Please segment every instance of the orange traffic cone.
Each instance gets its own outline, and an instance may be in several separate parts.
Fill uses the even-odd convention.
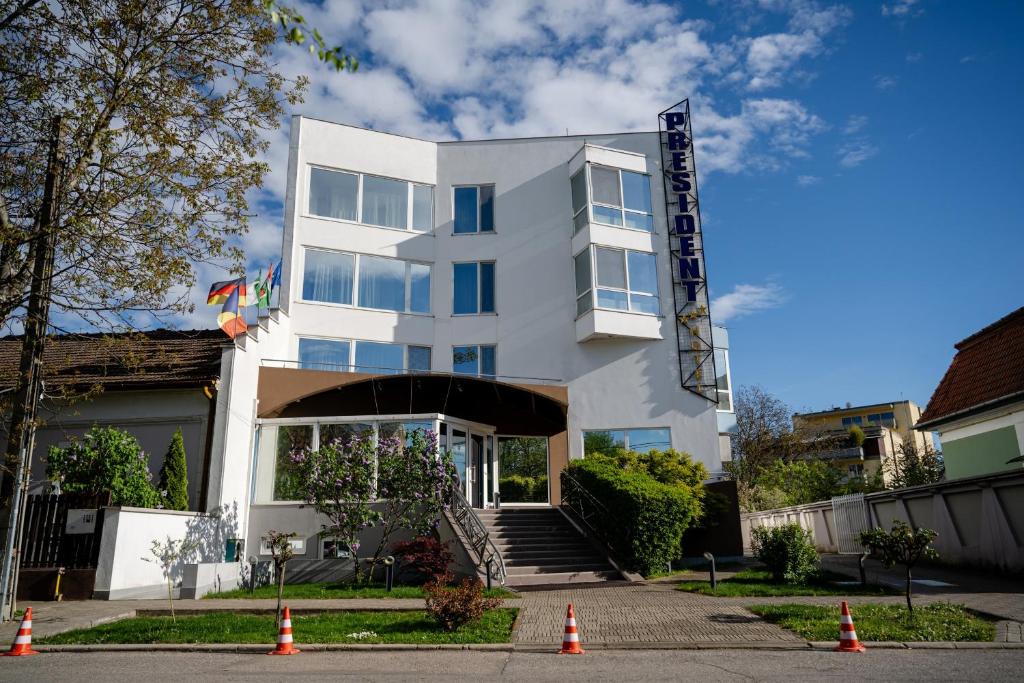
[[[563,640],[560,654],[585,654],[580,644],[574,613],[573,605],[569,603],[565,623]]]
[[[840,624],[839,644],[835,651],[844,652],[863,652],[867,649],[859,643],[847,602],[843,600],[841,609]]]
[[[292,655],[300,653],[300,650],[293,647],[292,629],[290,612],[289,608],[285,606],[275,650],[266,654],[271,655]]]
[[[10,650],[5,653],[0,653],[4,656],[23,656],[40,654],[38,652],[31,649],[32,611],[32,607],[28,607],[23,617],[17,634]]]

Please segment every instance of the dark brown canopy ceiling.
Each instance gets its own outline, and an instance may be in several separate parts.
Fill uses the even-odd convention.
[[[494,426],[499,434],[530,436],[552,436],[566,430],[566,388],[559,386],[519,386],[480,378],[446,374],[382,376],[358,379],[338,373],[341,385],[321,390],[274,407],[259,416],[267,418],[318,417],[353,415],[397,415],[427,413],[437,413]]]

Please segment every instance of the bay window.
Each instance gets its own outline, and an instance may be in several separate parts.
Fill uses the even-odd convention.
[[[653,232],[653,210],[649,176],[645,174],[591,164],[586,164],[571,180],[574,231],[580,230],[588,221],[647,232]],[[588,177],[589,181],[589,216],[588,211]]]
[[[593,245],[580,252],[574,259],[577,306],[577,314],[581,315],[593,308],[618,310],[655,315],[660,313],[658,294],[656,256],[651,253]]]
[[[401,312],[430,313],[430,265],[384,257],[306,248],[304,255],[302,299],[311,302],[332,303],[371,309]]]
[[[432,228],[433,216],[433,187],[407,181],[310,166],[308,214],[316,217],[337,219],[388,228],[426,232]]]

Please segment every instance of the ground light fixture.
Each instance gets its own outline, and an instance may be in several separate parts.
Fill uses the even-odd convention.
[[[710,562],[711,567],[710,572],[710,581],[713,592],[717,590],[717,582],[715,560],[714,556],[709,552],[704,552],[703,557]]]

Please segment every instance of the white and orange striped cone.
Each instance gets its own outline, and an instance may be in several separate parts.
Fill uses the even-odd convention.
[[[560,654],[585,654],[580,644],[574,613],[573,605],[569,603],[565,621],[564,634]]]
[[[10,650],[4,653],[0,653],[3,656],[19,656],[36,655],[40,653],[31,649],[32,613],[32,608],[28,607],[23,617],[17,634]]]
[[[293,642],[291,618],[289,608],[285,606],[275,650],[266,654],[271,655],[290,655],[299,654],[301,651],[293,647]]]
[[[846,601],[843,601],[841,608],[840,625],[839,644],[835,651],[842,652],[863,652],[867,649],[859,643],[852,618]]]

